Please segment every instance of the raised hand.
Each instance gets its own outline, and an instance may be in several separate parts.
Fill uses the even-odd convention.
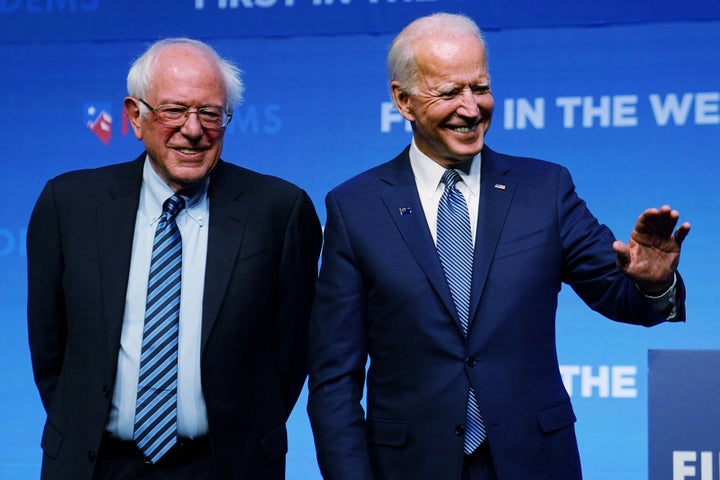
[[[675,230],[679,217],[678,212],[666,205],[659,208],[651,208],[644,211],[638,219],[627,245],[621,241],[617,240],[612,244],[617,256],[617,265],[626,275],[633,279],[643,292],[650,295],[662,293],[672,285],[673,275],[678,266],[681,246],[690,229],[690,224],[686,221]]]

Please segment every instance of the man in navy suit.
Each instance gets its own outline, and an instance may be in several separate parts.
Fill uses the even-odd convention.
[[[388,56],[390,88],[397,109],[413,126],[412,144],[391,161],[361,174],[328,193],[323,257],[310,324],[310,390],[308,408],[323,478],[337,480],[581,479],[581,469],[574,429],[575,415],[560,376],[555,343],[555,316],[560,284],[567,283],[594,310],[614,320],[647,326],[684,319],[684,286],[676,271],[682,242],[691,227],[686,223],[675,230],[679,214],[668,206],[648,209],[639,217],[628,245],[616,240],[606,227],[599,224],[576,194],[568,171],[556,164],[497,153],[483,143],[494,107],[483,39],[474,21],[459,15],[437,14],[411,22],[394,40]],[[447,273],[456,257],[439,258],[440,214],[446,170],[460,177],[456,185],[468,209],[465,215],[472,258],[468,302],[463,315]],[[360,405],[365,393],[367,412]]]
[[[28,308],[29,338],[35,379],[48,418],[42,436],[42,479],[284,479],[287,444],[286,422],[302,388],[307,372],[307,330],[322,234],[315,210],[306,192],[290,183],[221,161],[224,130],[243,91],[239,70],[204,43],[187,39],[165,39],[153,45],[131,66],[125,108],[137,138],[143,141],[146,151],[132,162],[64,174],[48,182],[36,203],[28,228]],[[184,206],[175,219],[183,245],[178,319],[175,323],[177,360],[167,362],[178,370],[166,386],[150,381],[147,391],[168,392],[167,424],[168,452],[151,457],[141,445],[135,418],[141,358],[145,353],[146,298],[155,231],[164,220],[163,206],[171,196]]]

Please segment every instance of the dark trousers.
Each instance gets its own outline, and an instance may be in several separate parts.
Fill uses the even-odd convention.
[[[215,479],[209,441],[207,437],[193,440],[181,439],[155,464],[147,462],[144,455],[133,442],[119,440],[105,435],[102,442],[95,469],[93,480],[119,480],[123,479],[152,480],[181,480],[185,479],[200,480],[210,480]]]
[[[497,477],[487,441],[484,441],[471,455],[465,455],[463,465],[462,480],[497,480]]]

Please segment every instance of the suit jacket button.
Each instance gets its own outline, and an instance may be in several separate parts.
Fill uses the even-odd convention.
[[[110,397],[112,393],[112,389],[109,385],[105,385],[102,390],[105,397],[108,398]]]
[[[89,462],[95,462],[96,458],[96,452],[93,450],[89,450],[87,454]]]
[[[471,356],[467,356],[465,360],[467,365],[470,367],[474,367],[477,363],[477,361],[475,357]]]
[[[465,431],[465,426],[461,424],[458,424],[455,429],[455,433],[457,436],[461,436],[464,435]]]

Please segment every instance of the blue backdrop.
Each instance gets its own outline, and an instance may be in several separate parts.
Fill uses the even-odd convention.
[[[486,30],[496,112],[486,143],[503,152],[540,157],[569,166],[580,193],[595,214],[625,241],[643,208],[669,203],[694,224],[679,266],[688,286],[688,324],[643,328],[614,324],[593,313],[565,288],[561,294],[558,322],[558,343],[563,375],[579,418],[577,428],[585,477],[590,480],[647,478],[647,349],[716,349],[720,339],[720,255],[715,244],[720,234],[720,161],[720,1],[695,1],[577,2],[518,0],[171,0],[145,2],[114,2],[99,0],[0,0],[0,41],[3,150],[4,167],[0,182],[0,427],[0,478],[37,479],[41,454],[39,443],[44,414],[32,380],[25,322],[26,283],[25,232],[30,211],[46,179],[64,171],[125,161],[136,157],[142,149],[121,113],[128,64],[158,37],[184,35],[204,39],[245,70],[246,102],[235,114],[226,134],[224,159],[255,169],[287,178],[308,190],[324,220],[323,196],[332,187],[356,173],[391,158],[409,142],[410,131],[389,102],[385,73],[386,47],[401,27],[418,16],[440,10],[467,13]],[[303,394],[290,420],[289,480],[319,480]]]

